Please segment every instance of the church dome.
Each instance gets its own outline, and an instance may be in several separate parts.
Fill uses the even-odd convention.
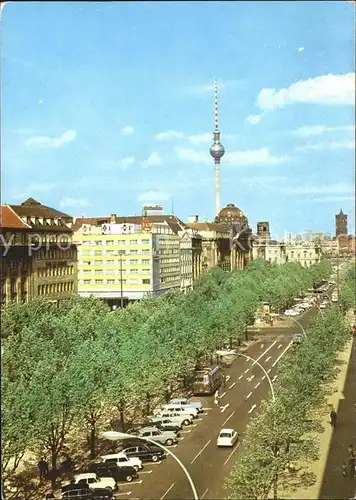
[[[231,203],[222,209],[221,209],[219,213],[215,219],[215,222],[220,223],[224,223],[231,224],[234,222],[238,222],[243,225],[248,224],[248,218],[243,214],[242,210],[235,206],[235,205]]]

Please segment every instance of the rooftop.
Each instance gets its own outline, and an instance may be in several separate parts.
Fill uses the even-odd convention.
[[[10,206],[6,205],[0,205],[0,227],[8,229],[17,229],[21,230],[28,229],[32,228],[22,220],[13,210]]]

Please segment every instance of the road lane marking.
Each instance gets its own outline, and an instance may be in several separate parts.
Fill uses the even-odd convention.
[[[264,361],[268,362],[271,358],[271,356],[270,356]]]
[[[202,408],[204,412],[205,411],[212,410],[212,408],[210,407],[208,408]]]
[[[273,382],[277,379],[277,375],[276,375],[272,378],[272,382]]]
[[[249,414],[252,413],[252,412],[256,407],[258,405],[254,404],[248,412]]]
[[[246,374],[249,370],[249,369],[250,368],[246,369],[244,373]]]
[[[184,440],[185,437],[184,436],[179,438],[179,442],[183,440]]]
[[[246,399],[249,399],[252,394],[252,392],[251,392],[247,395]]]
[[[193,464],[195,461],[201,454],[204,450],[211,442],[211,440],[209,440],[204,446],[193,459],[190,463],[191,464]]]
[[[261,380],[263,380],[267,377],[265,375],[264,375]]]
[[[116,497],[120,495],[131,495],[132,491],[127,491],[129,492],[124,492],[114,493],[115,498]]]
[[[228,421],[235,413],[235,411],[233,412],[232,413],[223,423],[222,426],[224,426]]]
[[[228,375],[226,377],[226,382],[229,381],[229,380],[231,377],[232,376]]]
[[[179,445],[175,444],[169,447],[174,448],[175,448]],[[183,439],[183,438],[182,437],[182,439]]]
[[[293,342],[294,341],[290,341],[290,342],[287,346],[283,351],[281,354],[272,365],[272,367],[274,367],[282,357],[285,353],[291,346]]]
[[[223,394],[219,396],[219,399],[223,398],[226,394],[226,392],[223,393]]]
[[[282,344],[279,344],[278,347],[279,350],[282,346]]]
[[[182,433],[186,433],[184,434],[191,433],[192,432],[191,428],[190,430],[183,430],[179,432]]]
[[[229,460],[234,453],[235,453],[237,449],[240,444],[240,442],[239,442],[234,449],[230,454],[226,460],[223,465],[226,465]]]
[[[221,413],[222,413],[229,407],[229,403],[228,403],[224,406],[220,407]]]
[[[159,461],[155,462],[149,462],[149,466],[161,464],[162,462],[163,461]]]
[[[242,373],[238,378],[238,380],[242,379],[243,375]]]
[[[234,382],[230,387],[229,385],[229,389],[230,389],[235,386],[236,382]]]
[[[143,470],[139,471],[140,476],[142,474],[150,474],[154,471],[153,470],[145,471],[141,471]]]
[[[253,361],[252,365],[247,371],[247,372],[252,369],[257,362],[274,346],[277,342],[278,341],[274,341],[259,357],[255,360]],[[246,374],[246,371],[245,372]]]
[[[254,389],[257,389],[259,387],[260,383],[259,381],[254,387]]]
[[[201,496],[200,499],[203,499],[207,492],[208,492],[209,488],[207,488]]]
[[[271,369],[271,368],[267,370],[267,373],[270,373]]]
[[[247,379],[249,383],[250,382],[251,382],[255,376],[256,375],[252,375]]]
[[[173,484],[171,485],[160,499],[161,500],[163,500],[165,497],[169,492],[175,485],[175,483],[171,483]]]
[[[134,484],[140,484],[144,481],[142,480],[138,480],[140,481],[134,481],[122,483],[120,483],[120,487],[123,486],[130,486]]]

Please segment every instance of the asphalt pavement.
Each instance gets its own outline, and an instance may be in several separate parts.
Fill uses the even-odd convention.
[[[189,472],[194,482],[200,499],[217,499],[226,497],[223,484],[242,448],[239,443],[231,449],[217,449],[216,442],[218,432],[223,427],[233,427],[242,436],[250,419],[258,410],[262,400],[269,396],[269,384],[262,369],[252,361],[238,356],[230,368],[226,369],[227,379],[226,386],[219,389],[219,406],[214,406],[214,397],[203,397],[204,411],[191,425],[184,428],[179,443],[169,448],[181,461]],[[119,497],[129,496],[133,499],[188,500],[193,498],[192,489],[181,468],[169,455],[166,460],[156,464],[146,464],[143,471],[139,473],[139,480],[129,484],[120,485]],[[244,353],[256,360],[264,367],[272,381],[276,380],[276,374],[279,361],[286,355],[292,344],[291,335],[299,330],[296,324],[290,327],[274,328],[264,328]],[[305,328],[317,312],[314,308],[297,319]]]
[[[319,498],[322,499],[350,499],[356,497],[356,477],[352,478],[342,476],[341,467],[343,461],[348,462],[348,453],[347,448],[351,443],[356,450],[356,345],[356,339],[354,336],[351,355],[348,367],[344,389],[343,391],[344,399],[340,400],[338,410],[337,423],[333,433]]]

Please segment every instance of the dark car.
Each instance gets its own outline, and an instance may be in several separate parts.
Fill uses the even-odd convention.
[[[115,479],[115,481],[125,481],[130,482],[138,477],[138,473],[134,467],[128,466],[119,467],[116,462],[107,462],[103,463],[101,462],[99,463],[94,463],[90,465],[90,472],[95,472],[98,477],[111,477]]]
[[[157,446],[152,445],[140,442],[142,443],[136,444],[124,444],[122,449],[128,457],[136,457],[140,458],[143,462],[147,461],[151,461],[156,462],[161,459],[166,458],[166,453],[162,449]]]
[[[103,488],[98,488],[94,490],[93,490],[91,498],[91,500],[110,500],[115,497],[113,492]]]
[[[65,499],[82,500],[92,500],[92,491],[88,484],[71,484],[73,483],[66,485],[61,488],[61,498]]]

